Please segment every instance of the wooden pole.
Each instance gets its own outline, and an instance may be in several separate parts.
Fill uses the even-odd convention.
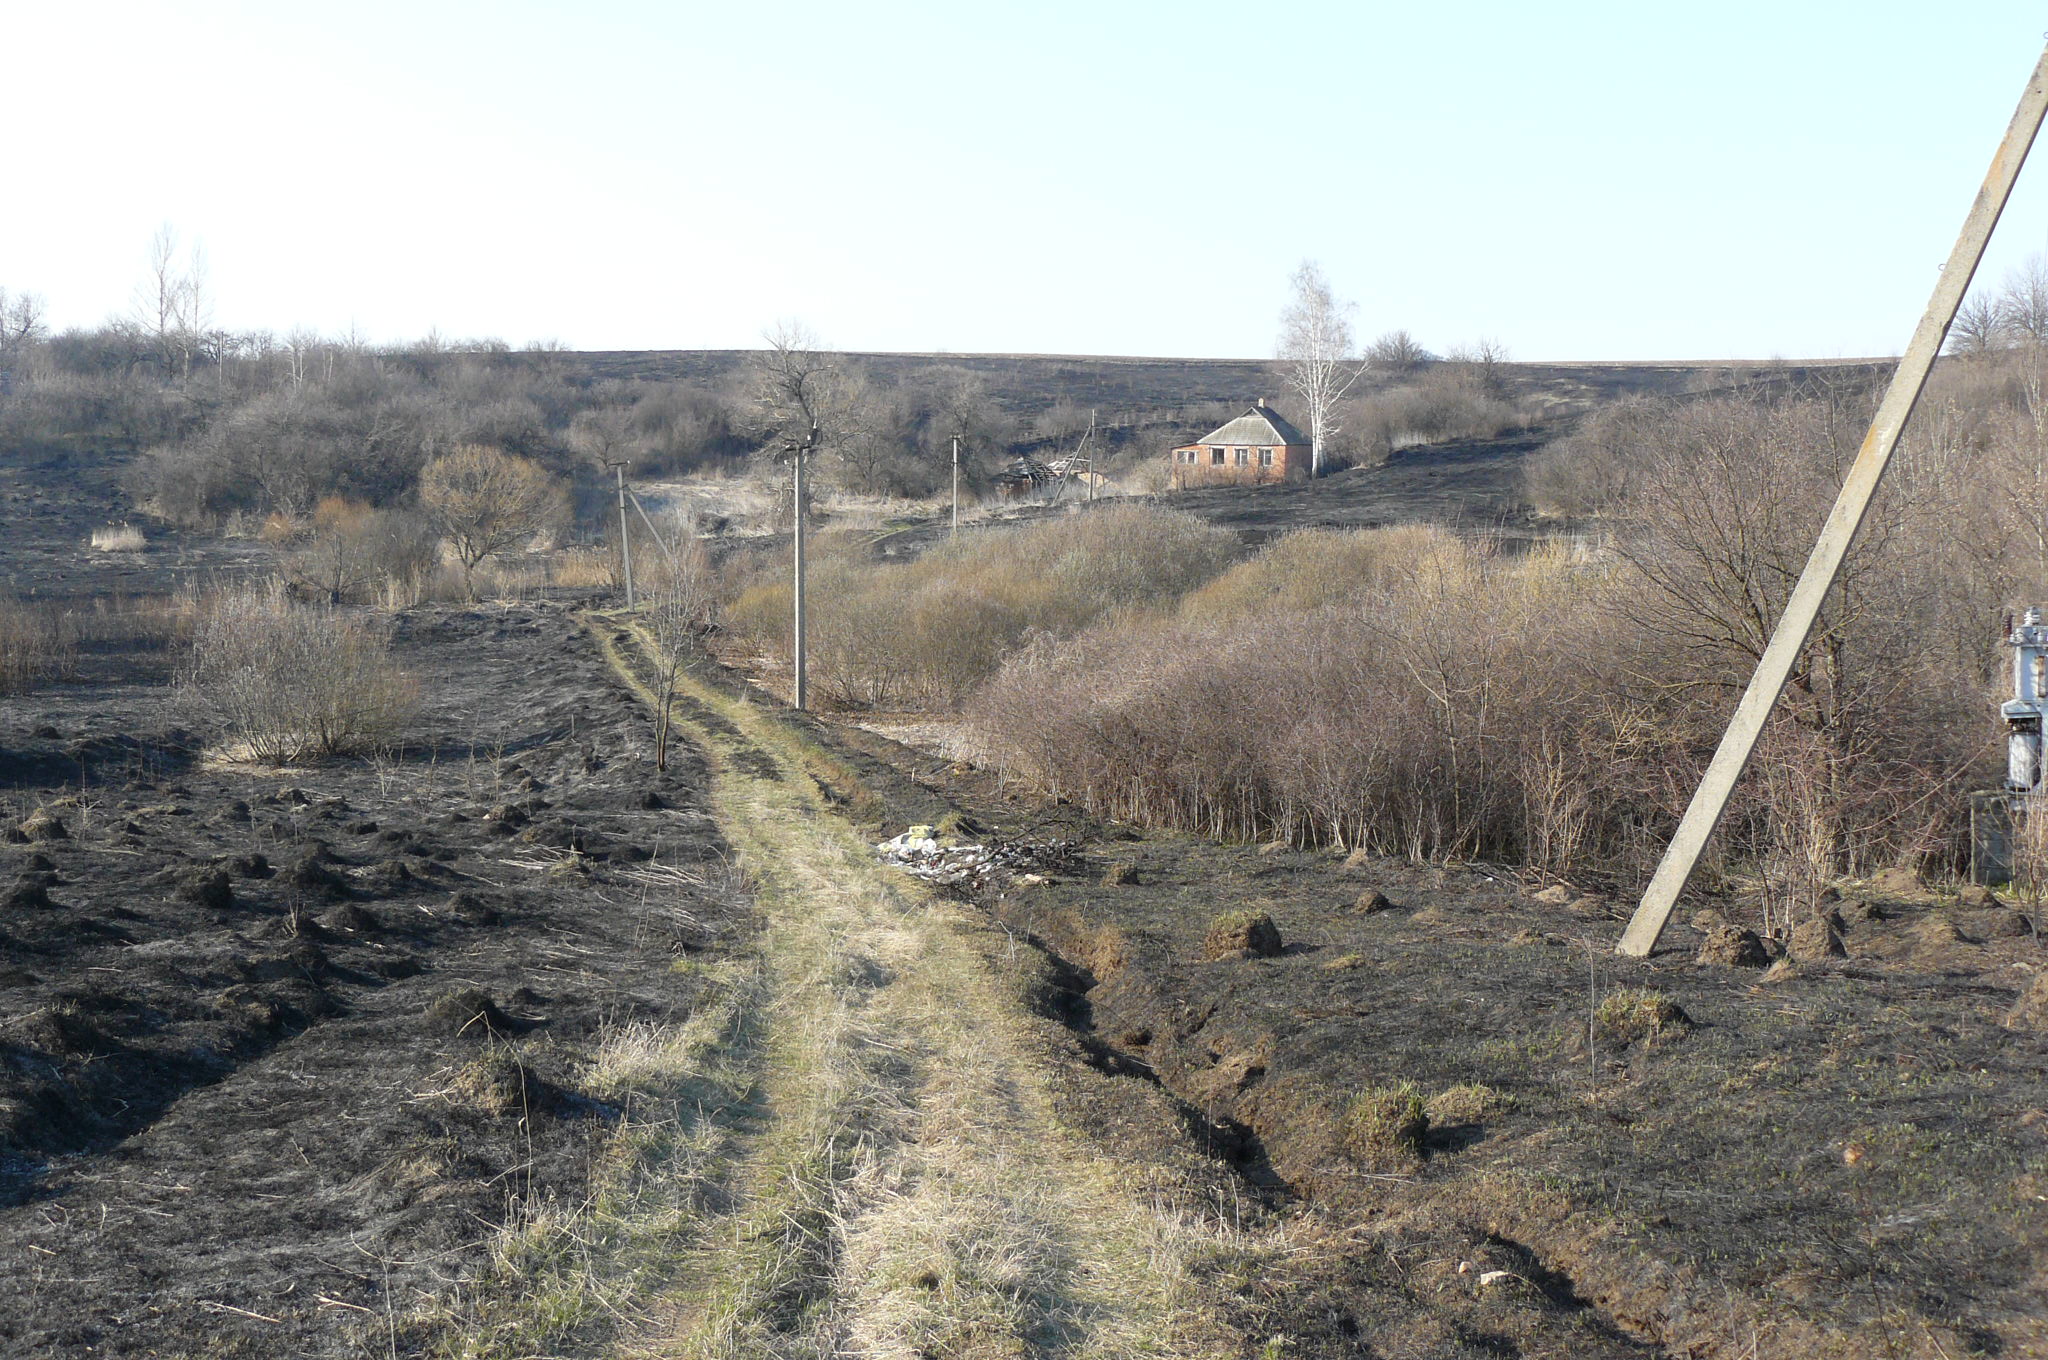
[[[1750,683],[1616,951],[1641,958],[1653,950],[1804,647],[1820,609],[1869,506],[2045,115],[2048,111],[2048,50],[2043,50],[1932,295]]]
[[[951,535],[957,537],[959,504],[959,486],[960,468],[959,464],[960,440],[957,435],[952,438],[952,490]]]

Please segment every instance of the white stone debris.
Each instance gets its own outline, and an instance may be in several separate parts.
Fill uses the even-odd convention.
[[[1014,871],[1060,866],[1074,854],[1075,846],[1063,841],[986,844],[957,842],[939,834],[932,825],[914,825],[899,835],[874,846],[878,858],[922,880],[939,886],[980,887]],[[1023,878],[1040,883],[1047,881],[1038,874],[1025,874]]]

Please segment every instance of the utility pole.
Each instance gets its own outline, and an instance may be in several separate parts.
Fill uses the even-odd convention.
[[[632,608],[636,604],[631,561],[627,513],[627,496],[623,476],[624,462],[612,462],[607,465],[615,470],[617,481],[617,502],[623,575],[627,607]]]
[[[1087,465],[1088,487],[1088,498],[1091,503],[1096,499],[1096,491],[1097,479],[1094,466],[1095,460],[1091,446],[1091,450]],[[1092,437],[1096,424],[1097,412],[1091,408],[1091,421],[1089,432]]]
[[[1745,693],[1619,944],[1618,953],[1638,957],[1650,955],[1791,673],[1878,486],[2048,108],[2048,51],[2043,52],[1906,350]]]
[[[960,453],[960,437],[956,434],[952,439],[952,488],[951,535],[957,538],[959,505]]]
[[[814,422],[805,441],[788,441],[784,447],[792,455],[793,537],[793,636],[792,646],[793,678],[792,694],[793,707],[799,710],[807,709],[806,586],[805,561],[805,505],[804,474],[807,455],[815,449],[820,429]]]

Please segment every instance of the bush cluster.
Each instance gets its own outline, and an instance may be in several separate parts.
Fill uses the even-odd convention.
[[[990,754],[1010,772],[1110,816],[1232,839],[1332,843],[1421,858],[1455,857],[1612,871],[1624,879],[1647,873],[1691,791],[1797,577],[1868,415],[1865,394],[1811,393],[1677,402],[1628,413],[1593,451],[1627,450],[1627,474],[1599,539],[1520,554],[1433,528],[1293,535],[1166,607],[1068,633],[1034,633],[966,707]],[[1951,447],[1970,428],[1994,450],[2019,421],[1995,410],[1917,430],[1820,620],[1716,842],[1716,850],[1794,888],[1956,849],[1962,788],[1996,776],[1989,692],[2001,611],[2048,581],[2048,550],[2019,505],[1992,514],[1970,461]]]
[[[973,535],[906,563],[877,563],[863,556],[858,544],[822,542],[807,598],[812,622],[809,640],[813,686],[822,702],[863,709],[910,704],[950,707],[981,684],[1028,635],[1069,635],[1104,617],[1177,597],[1223,570],[1235,550],[1234,536],[1177,511],[1107,503],[1012,532]],[[728,612],[728,626],[747,642],[787,656],[792,616],[789,584],[783,579],[741,589]]]

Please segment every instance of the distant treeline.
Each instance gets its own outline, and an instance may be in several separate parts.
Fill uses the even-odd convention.
[[[830,482],[857,494],[932,495],[950,480],[953,438],[960,436],[966,484],[975,491],[1020,453],[1049,457],[1076,450],[1093,424],[1088,451],[1116,471],[1234,415],[1230,401],[1185,401],[1169,390],[1155,406],[1133,399],[1114,412],[1092,409],[1041,388],[1003,391],[984,373],[937,358],[912,366],[810,349],[822,404],[806,416],[778,384],[777,349],[744,356],[701,378],[608,377],[603,363],[560,349],[431,339],[394,349],[312,334],[158,331],[131,321],[49,335],[32,301],[0,291],[0,452],[50,457],[87,449],[135,454],[127,485],[139,506],[180,524],[215,527],[233,516],[303,518],[329,496],[385,507],[409,502],[426,463],[458,447],[485,446],[533,460],[583,489],[586,509],[595,510],[606,463],[624,462],[635,477],[666,477],[766,463],[815,419],[827,426],[819,464]]]

